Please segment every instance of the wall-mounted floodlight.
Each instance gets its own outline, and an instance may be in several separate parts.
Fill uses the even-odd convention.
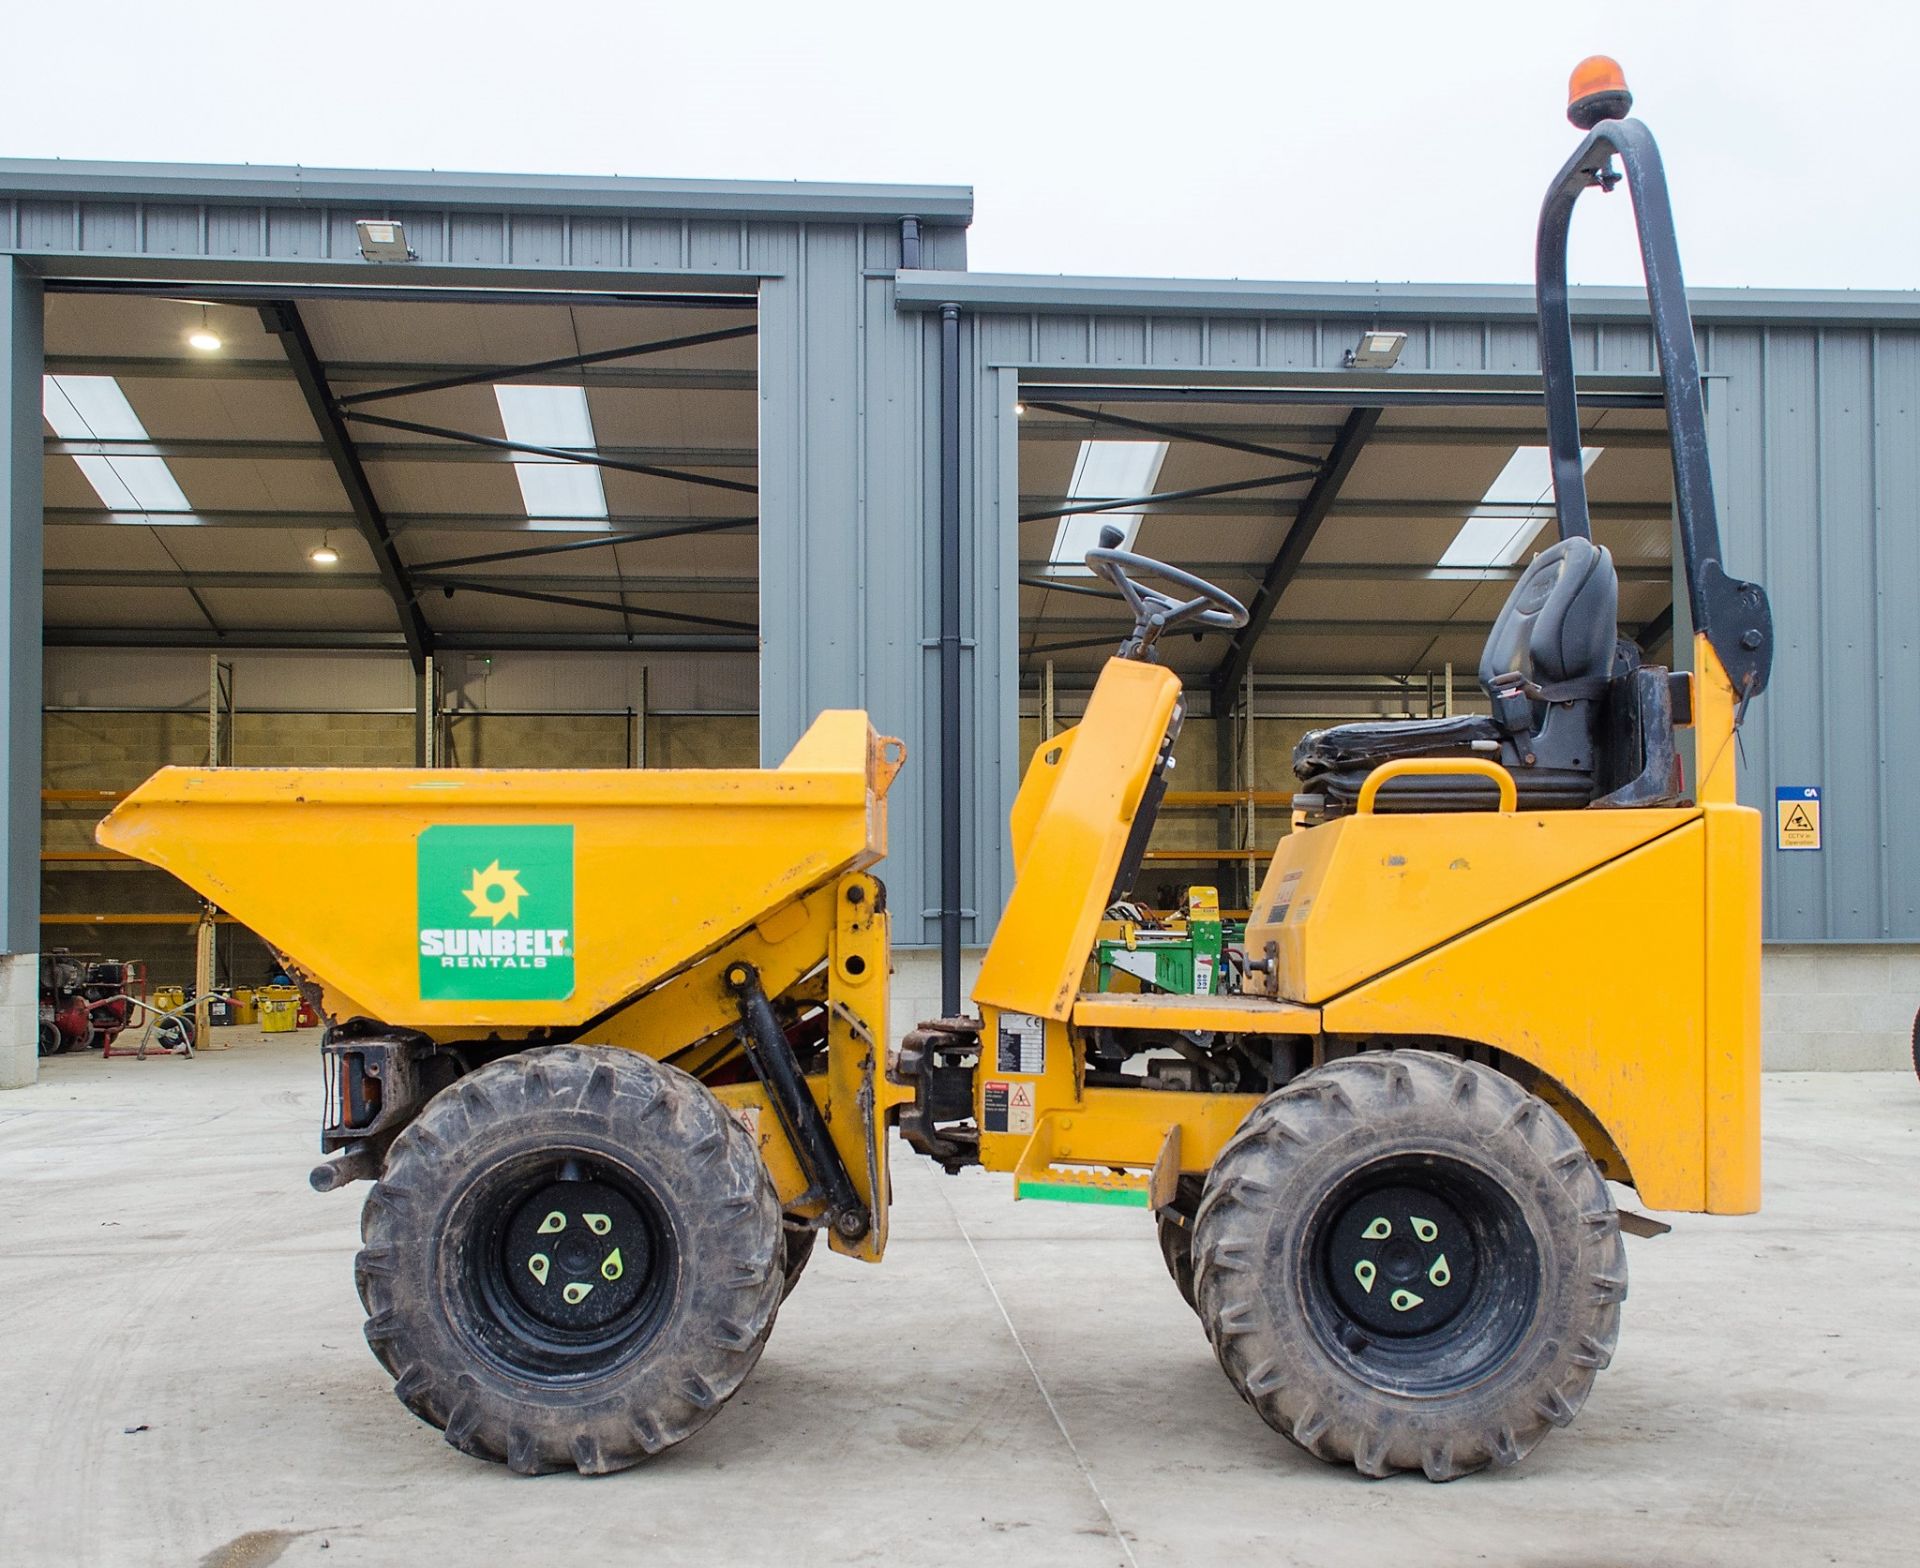
[[[1346,352],[1344,363],[1348,368],[1389,369],[1395,365],[1406,343],[1407,334],[1399,331],[1367,331],[1362,337],[1358,346]]]
[[[364,259],[373,262],[403,262],[419,259],[408,243],[403,224],[394,220],[357,220],[355,225],[360,251]]]

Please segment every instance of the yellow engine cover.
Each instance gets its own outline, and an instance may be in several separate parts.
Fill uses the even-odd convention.
[[[1355,814],[1283,838],[1256,901],[1246,931],[1246,951],[1259,958],[1271,942],[1276,947],[1281,999],[1317,1004],[1630,851],[1700,817],[1696,808],[1674,810],[1592,811],[1537,813]]]

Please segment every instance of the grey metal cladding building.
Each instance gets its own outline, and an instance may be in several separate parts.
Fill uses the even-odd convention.
[[[936,947],[944,906],[968,948],[985,940],[1011,877],[1005,818],[1034,725],[1067,713],[1115,632],[1110,609],[1056,571],[1094,435],[1139,445],[1154,474],[1126,520],[1144,549],[1216,575],[1237,593],[1270,587],[1273,615],[1231,646],[1193,645],[1170,656],[1214,745],[1189,767],[1219,790],[1282,782],[1252,736],[1337,713],[1413,711],[1456,666],[1468,677],[1512,571],[1448,566],[1444,549],[1465,515],[1498,508],[1497,480],[1541,430],[1529,287],[1222,283],[980,275],[965,271],[971,194],[964,189],[0,162],[6,496],[5,935],[12,955],[40,948],[42,659],[75,650],[311,649],[408,660],[420,694],[419,761],[431,761],[436,659],[472,651],[720,662],[756,639],[704,631],[669,592],[741,592],[756,616],[759,755],[775,763],[821,707],[860,706],[910,746],[886,873],[902,945]],[[752,585],[662,579],[658,602],[575,576],[541,593],[462,579],[460,604],[541,600],[539,624],[444,608],[421,543],[438,530],[526,528],[527,516],[397,518],[406,448],[339,453],[366,430],[334,423],[333,470],[351,480],[333,522],[367,550],[366,624],[273,629],[248,612],[241,574],[187,565],[162,580],[195,612],[80,611],[135,582],[79,565],[43,568],[43,543],[124,519],[45,499],[86,444],[55,442],[42,422],[43,376],[61,369],[151,386],[159,410],[170,370],[149,353],[101,349],[123,302],[204,312],[286,304],[338,317],[333,385],[407,378],[349,354],[353,310],[414,305],[564,316],[580,368],[581,319],[656,308],[696,326],[752,311],[752,440],[730,455],[684,438],[670,464],[637,433],[607,465],[610,482],[677,486],[667,500],[632,504],[633,529],[663,528],[672,507],[698,512],[717,462],[754,466]],[[1777,1064],[1882,1061],[1920,978],[1920,838],[1896,786],[1920,772],[1920,296],[1707,290],[1693,295],[1729,566],[1768,585],[1780,638],[1772,685],[1744,729],[1743,795],[1771,818],[1776,788],[1818,786],[1826,818],[1821,850],[1768,853],[1769,1047]],[[1634,290],[1575,290],[1576,345],[1593,433],[1596,534],[1622,564],[1622,627],[1676,658],[1663,416],[1643,298]],[[942,878],[942,660],[958,672],[958,886]],[[578,369],[604,427],[619,417],[612,391],[723,384]],[[359,253],[355,221],[400,218],[417,260],[376,266]],[[1346,353],[1372,328],[1408,334],[1398,365],[1381,373],[1346,368]],[[277,521],[271,507],[209,505],[187,488],[204,521],[230,523],[229,550]],[[1195,872],[1254,861],[1254,838],[1212,853],[1183,838],[1160,855]],[[930,969],[907,953],[901,986],[909,1010],[938,998]],[[8,988],[9,1034],[29,1003],[17,967]],[[308,506],[285,526],[324,524],[333,513]],[[271,336],[250,376],[275,375]],[[943,517],[958,569],[943,571]]]

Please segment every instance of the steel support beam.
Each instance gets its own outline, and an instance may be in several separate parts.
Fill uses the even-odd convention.
[[[592,593],[640,595],[756,595],[759,581],[751,576],[684,576],[588,574],[520,576],[472,579],[415,568],[412,581],[420,591],[447,586],[464,587],[475,581],[508,590],[553,593]],[[50,568],[44,575],[45,586],[138,590],[172,589],[201,590],[289,588],[290,580],[286,571],[220,570],[191,572],[118,567]],[[342,572],[318,569],[296,582],[299,592],[381,592],[384,586],[377,574]]]
[[[41,284],[17,258],[0,257],[0,507],[0,678],[6,694],[5,721],[0,727],[0,776],[5,782],[6,824],[0,839],[0,1056],[0,1088],[31,1084],[37,1073],[42,755],[42,527],[41,388],[43,357],[43,298]]]
[[[1032,512],[1022,512],[1017,520],[1023,523],[1080,515],[1141,511],[1171,503],[1312,480],[1324,470],[1316,468],[1155,493],[1129,498],[1067,503]]]
[[[1321,456],[1247,441],[1241,435],[1224,433],[1195,426],[1172,426],[1053,402],[1027,401],[1024,407],[1058,414],[1073,419],[1176,440],[1183,440],[1248,454],[1317,466],[1324,460]]]
[[[669,468],[612,455],[606,449],[584,450],[554,448],[421,423],[344,410],[341,417],[361,424],[443,439],[462,446],[511,455],[510,460],[520,461],[530,456],[556,462],[580,464],[748,494],[757,494],[757,485]],[[690,460],[701,466],[752,466],[758,459],[750,448],[688,454]],[[405,460],[407,448],[401,447],[381,452],[384,459]],[[712,459],[711,464],[701,464],[702,455]]]
[[[948,305],[941,308],[939,442],[939,521],[940,829],[940,910],[942,993],[942,1017],[957,1017],[961,1011],[962,831],[961,682],[961,572],[962,568],[960,410],[960,322],[958,306]]]
[[[1223,695],[1229,702],[1246,676],[1258,640],[1264,632],[1285,589],[1293,579],[1383,412],[1379,406],[1355,407],[1344,422],[1330,450],[1324,468],[1301,503],[1249,607],[1249,623],[1237,633],[1209,679],[1217,710]]]
[[[262,283],[170,278],[127,278],[115,279],[47,277],[46,288],[51,293],[130,295],[185,301],[269,304],[303,300],[367,301],[439,304],[544,304],[571,307],[611,306],[625,309],[645,307],[756,310],[759,303],[749,280],[742,280],[739,292],[690,293],[684,290],[665,292],[520,288],[477,288],[454,284],[381,285],[357,283]],[[99,258],[87,258],[97,268]]]
[[[472,555],[416,563],[415,571],[441,570],[510,560],[529,559],[609,547],[619,544],[638,544],[660,539],[704,534],[757,526],[757,517],[689,521],[644,532],[626,532],[570,539]]]
[[[1294,581],[1347,581],[1377,583],[1512,583],[1522,575],[1525,565],[1477,567],[1442,567],[1429,562],[1312,562],[1303,564],[1295,574]],[[1050,561],[1036,558],[1020,561],[1020,586],[1118,600],[1118,595],[1109,591],[1045,575]],[[1255,560],[1195,560],[1182,557],[1174,564],[1207,578],[1260,577],[1267,563]],[[1671,569],[1663,564],[1615,566],[1618,580],[1623,583],[1671,583]]]
[[[343,407],[476,385],[518,380],[556,371],[575,371],[607,362],[745,338],[757,334],[756,324],[740,326],[528,363],[479,368],[341,397],[338,401]]]
[[[48,356],[48,373],[96,375],[135,380],[286,381],[289,369],[284,359],[245,359],[226,357],[186,359],[172,356],[70,354]],[[753,392],[758,380],[754,370],[682,367],[624,366],[615,369],[590,367],[573,370],[536,371],[520,366],[511,379],[530,384],[583,384],[589,387]],[[332,365],[331,378],[336,385],[376,382],[421,382],[458,373],[462,367],[441,362],[357,361]]]
[[[217,633],[201,628],[160,628],[48,626],[44,633],[45,646],[67,648],[263,651],[409,652],[402,633],[290,628],[233,628]],[[435,646],[438,652],[756,652],[759,646],[758,635],[594,632],[449,631],[436,635]],[[37,869],[38,841],[35,837],[31,862]],[[37,830],[38,786],[36,782],[34,822]]]
[[[1372,439],[1376,446],[1498,446],[1539,445],[1543,437],[1539,423],[1499,425],[1451,425],[1398,423],[1380,428]],[[1020,433],[1022,442],[1077,444],[1086,439],[1084,427],[1061,420],[1029,418],[1021,420]],[[1666,450],[1667,436],[1663,428],[1640,429],[1604,426],[1604,440],[1590,424],[1587,433],[1601,444],[1617,448]],[[1301,424],[1283,427],[1286,437],[1304,445],[1329,445],[1338,435],[1338,426]],[[1243,425],[1212,423],[1182,424],[1162,423],[1162,429],[1181,431],[1180,439],[1193,439],[1192,431],[1230,436],[1249,427]],[[1326,401],[1346,402],[1330,393]]]
[[[1671,603],[1651,620],[1642,625],[1635,639],[1643,651],[1650,652],[1674,635],[1675,607]]]
[[[1100,386],[1068,383],[1023,386],[1023,396],[1035,402],[1211,404],[1378,407],[1526,407],[1544,410],[1544,395],[1539,389],[1410,388],[1323,384],[1306,387],[1153,385]],[[1659,409],[1665,405],[1660,392],[1581,391],[1581,408]]]
[[[1353,499],[1334,503],[1330,516],[1373,522],[1448,520],[1458,522],[1470,516],[1508,516],[1518,520],[1541,515],[1541,505],[1531,502],[1487,502],[1481,499],[1445,498]],[[1209,497],[1167,505],[1137,497],[1142,504],[1117,503],[1155,517],[1211,516],[1272,517],[1273,502],[1269,499]],[[1671,517],[1671,503],[1592,502],[1592,514],[1598,521],[1667,523]],[[1020,497],[1024,515],[1031,508],[1032,520],[1059,515],[1057,509],[1077,504],[1068,496],[1032,495]],[[1376,447],[1388,444],[1385,431],[1377,431],[1368,444]]]
[[[407,652],[417,674],[423,671],[433,651],[433,634],[351,437],[339,415],[328,379],[296,304],[289,300],[261,305],[263,325],[279,339],[353,513],[356,526],[372,552],[383,586],[393,603]]]
[[[407,432],[439,436],[445,440],[397,443],[356,442],[360,461],[517,463],[532,460],[585,464],[677,479],[751,494],[754,485],[666,471],[657,465],[675,462],[714,468],[754,468],[758,460],[752,445],[715,448],[651,447],[602,447],[589,452],[539,447],[464,432],[363,414],[347,414],[348,419]],[[48,437],[42,449],[49,456],[152,457],[206,460],[319,460],[330,456],[326,443],[238,438],[179,438],[136,440],[100,440]]]
[[[592,548],[757,526],[758,516],[708,517],[656,514],[621,514],[602,519],[545,521],[536,528],[523,513],[390,513],[385,514],[390,532],[397,536],[407,531],[501,532],[555,542],[528,548],[537,554],[577,548]],[[327,512],[198,509],[177,525],[206,528],[322,530],[355,528],[357,522],[351,511]],[[88,527],[173,526],[155,514],[116,512],[97,507],[46,508],[47,525]],[[486,558],[508,559],[510,551]]]
[[[758,633],[757,623],[727,618],[645,609],[626,603],[622,586],[616,581],[594,591],[620,596],[611,601],[588,599],[570,595],[537,591],[517,586],[510,582],[471,578],[434,577],[429,584],[450,597],[457,591],[477,593],[516,600],[584,610],[619,614],[680,624],[712,627],[732,631]]]

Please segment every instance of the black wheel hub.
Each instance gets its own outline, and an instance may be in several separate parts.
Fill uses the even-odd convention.
[[[508,1288],[517,1304],[537,1322],[563,1332],[591,1334],[622,1318],[643,1295],[652,1272],[654,1242],[635,1204],[616,1188],[596,1180],[562,1178],[538,1187],[515,1208],[504,1230],[501,1259]]]
[[[672,1299],[678,1267],[677,1237],[644,1179],[615,1159],[581,1150],[519,1156],[489,1169],[474,1183],[447,1229],[464,1306],[460,1315],[476,1351],[516,1376],[539,1379],[590,1377],[639,1352],[658,1328]],[[465,1230],[472,1243],[457,1240]]]
[[[1501,1174],[1473,1162],[1421,1151],[1387,1156],[1351,1173],[1326,1194],[1309,1226],[1304,1255],[1294,1264],[1308,1321],[1326,1352],[1376,1388],[1412,1395],[1441,1394],[1466,1386],[1503,1361],[1534,1319],[1543,1282],[1541,1252]]]
[[[1331,1290],[1346,1314],[1372,1333],[1402,1338],[1430,1333],[1451,1321],[1471,1298],[1479,1259],[1473,1237],[1454,1206],[1434,1191],[1392,1185],[1367,1192],[1349,1202],[1334,1221],[1328,1238],[1327,1259]]]

